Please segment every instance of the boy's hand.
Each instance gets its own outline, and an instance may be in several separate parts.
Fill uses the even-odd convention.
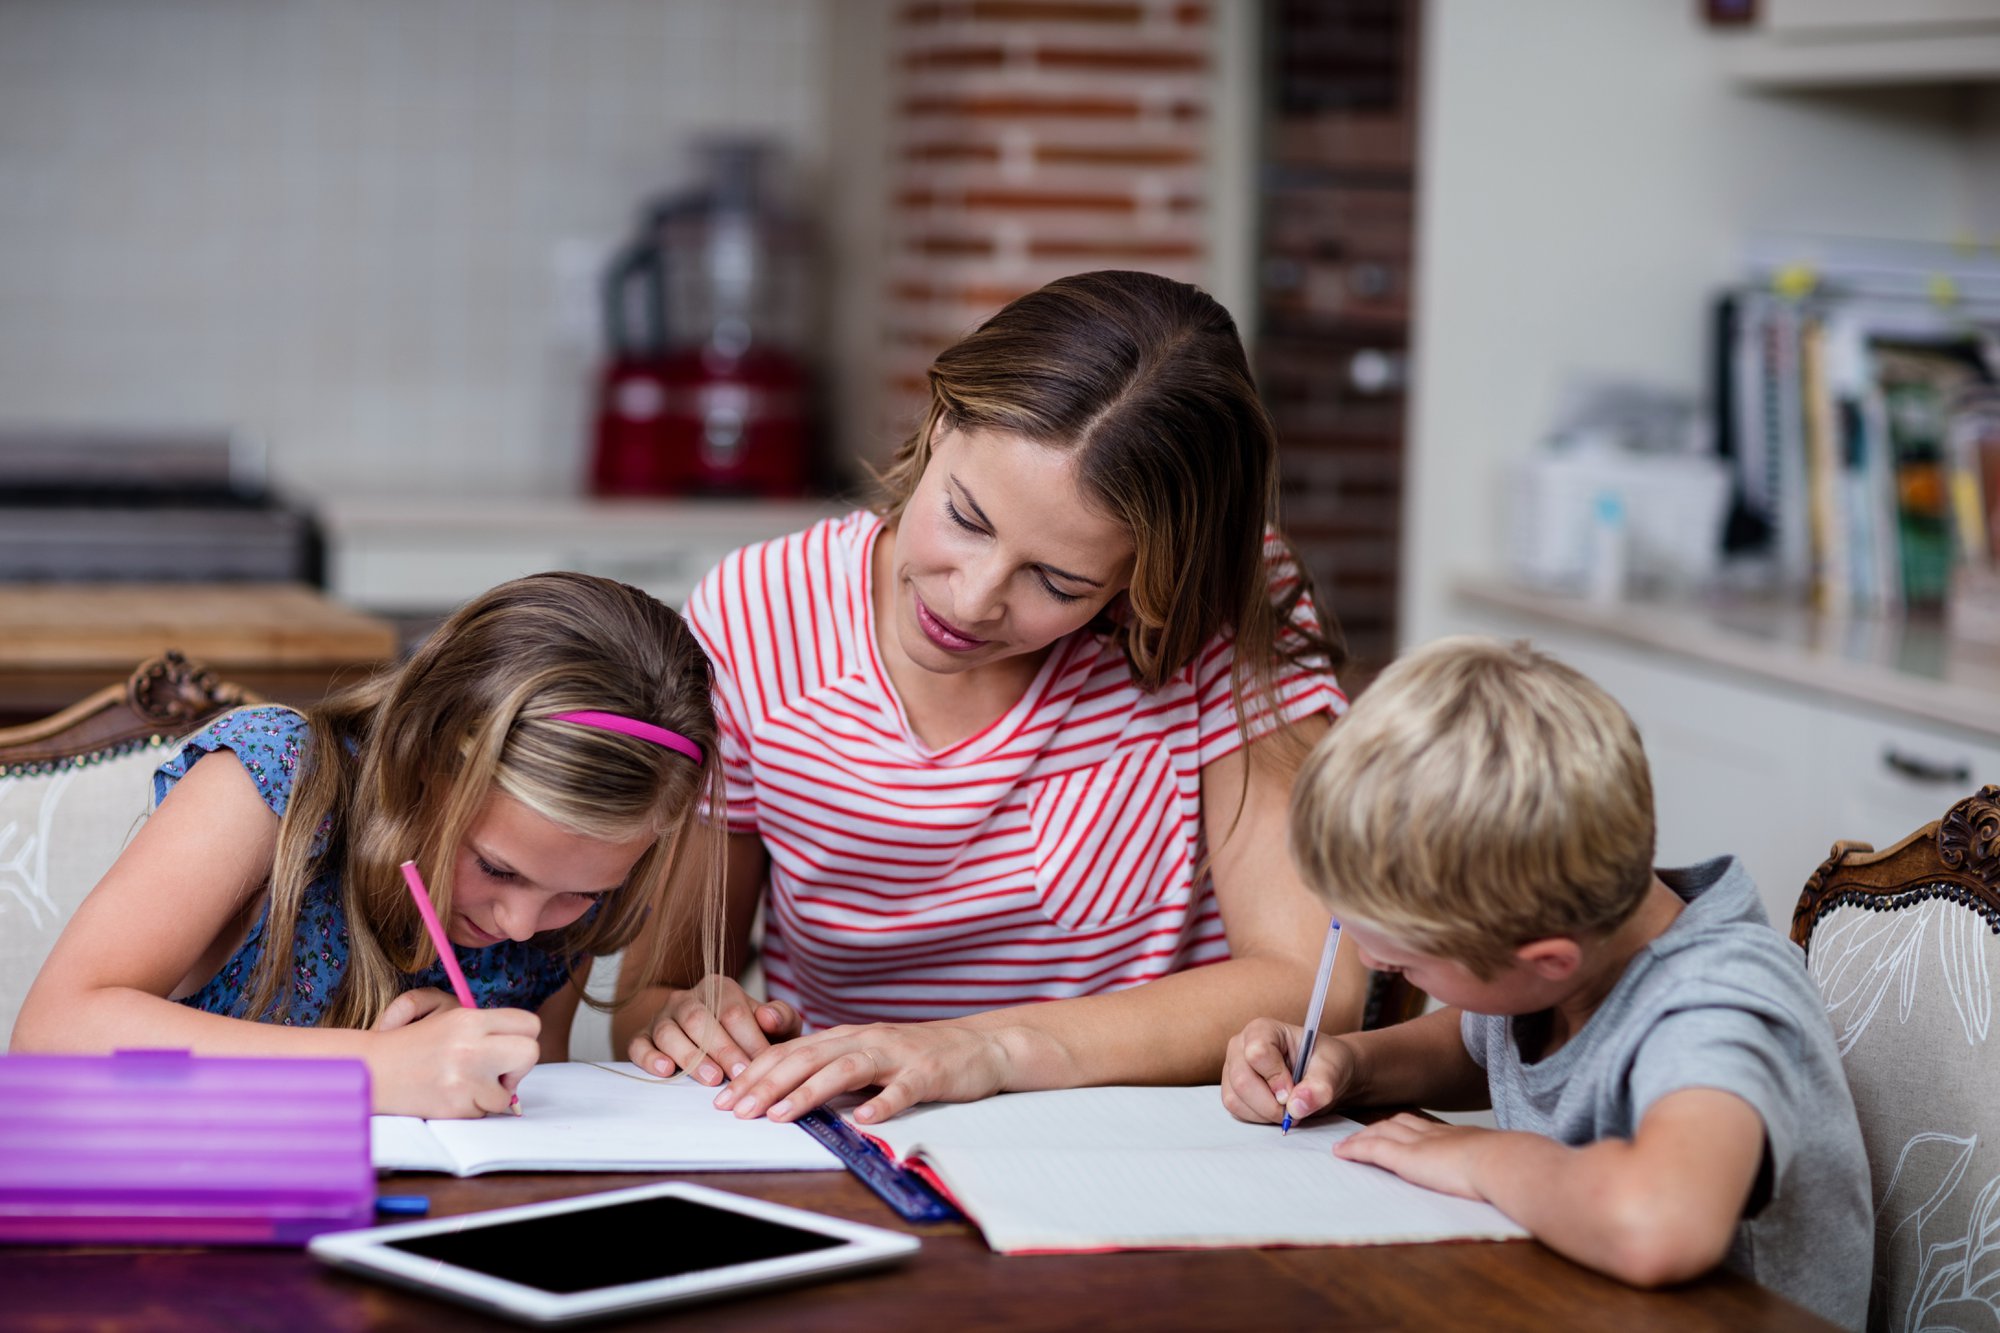
[[[1303,1027],[1261,1018],[1252,1021],[1228,1043],[1221,1087],[1223,1105],[1238,1119],[1255,1123],[1280,1123],[1289,1108],[1294,1123],[1334,1104],[1349,1091],[1354,1075],[1353,1050],[1339,1038],[1321,1034],[1303,1079],[1295,1088],[1290,1074],[1304,1035]]]
[[[1367,1126],[1336,1144],[1333,1149],[1335,1156],[1384,1168],[1411,1182],[1437,1191],[1471,1199],[1483,1199],[1471,1182],[1475,1158],[1491,1142],[1494,1131],[1479,1127],[1442,1123],[1405,1112]]]

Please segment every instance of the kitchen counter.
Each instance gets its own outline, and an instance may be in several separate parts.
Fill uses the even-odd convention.
[[[102,686],[123,680],[141,661],[173,648],[222,678],[278,702],[301,704],[317,701],[330,686],[354,680],[396,657],[396,633],[388,622],[337,603],[316,590],[300,584],[88,584],[38,583],[0,585],[0,722],[31,720],[67,706]]]
[[[1526,589],[1498,581],[1477,580],[1460,583],[1457,595],[1470,605],[1512,613],[1764,680],[1769,683],[1871,708],[1893,710],[1915,718],[2000,739],[2000,646],[1954,638],[1940,621],[1911,618],[1829,617],[1794,604],[1769,602],[1708,603],[1631,601],[1607,605]]]

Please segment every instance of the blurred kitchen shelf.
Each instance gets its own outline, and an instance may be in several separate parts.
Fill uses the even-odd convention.
[[[418,628],[492,586],[518,576],[554,569],[578,570],[632,583],[672,606],[681,606],[699,578],[736,547],[793,532],[852,507],[832,501],[753,501],[438,498],[353,498],[322,501],[319,511],[326,538],[329,591],[340,600]]]
[[[2000,81],[2000,14],[1989,20],[1841,28],[1816,28],[1787,31],[1751,31],[1725,38],[1724,67],[1739,83],[1776,90],[1923,83],[1976,83]]]

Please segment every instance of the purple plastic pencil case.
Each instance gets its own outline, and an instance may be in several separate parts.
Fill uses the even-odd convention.
[[[370,1153],[370,1086],[367,1066],[358,1060],[196,1057],[184,1051],[126,1051],[110,1056],[0,1055],[0,1243],[301,1244],[315,1234],[371,1224],[376,1186]]]

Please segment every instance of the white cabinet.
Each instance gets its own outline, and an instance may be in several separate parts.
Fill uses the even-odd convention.
[[[340,601],[381,614],[414,618],[436,616],[503,581],[533,572],[564,569],[596,574],[636,585],[669,605],[680,607],[699,579],[732,549],[802,529],[844,508],[828,502],[522,500],[410,501],[385,499],[330,501],[321,508],[328,546],[329,589]]]
[[[1549,602],[1550,615],[1533,610],[1530,596],[1470,596],[1458,602],[1462,628],[1530,641],[1592,677],[1625,706],[1642,733],[1654,781],[1659,864],[1679,865],[1729,851],[1740,856],[1756,880],[1774,922],[1786,929],[1800,888],[1837,840],[1845,837],[1884,846],[1943,813],[1951,802],[1987,783],[2000,783],[2000,733],[1943,724],[1816,684],[1788,678],[1775,666],[1764,670],[1750,654],[1722,664],[1710,658],[1710,642],[1689,634],[1684,651],[1631,640],[1614,625],[1592,630],[1586,610]]]
[[[1879,848],[1940,815],[1950,802],[1986,784],[2000,784],[2000,742],[1867,712],[1825,708],[1813,751],[1819,762],[1818,772],[1845,836],[1869,841]]]

